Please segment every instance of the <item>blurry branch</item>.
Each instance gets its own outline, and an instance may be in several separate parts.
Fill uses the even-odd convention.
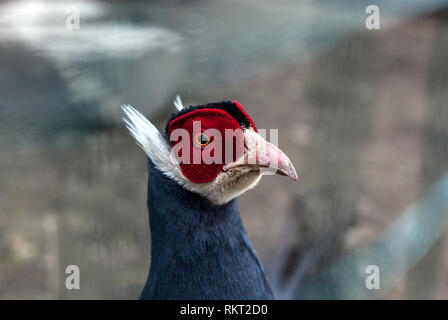
[[[423,257],[439,238],[445,230],[448,220],[448,173],[435,185],[431,188],[426,196],[418,203],[410,208],[376,240],[352,254],[347,256],[320,275],[318,279],[296,293],[296,299],[364,299],[379,298],[400,281],[415,264]],[[365,270],[368,265],[376,265],[380,268],[381,290],[368,290],[365,286],[366,275]]]
[[[423,190],[428,190],[432,184],[436,182],[439,177],[448,172],[448,108],[446,104],[448,100],[448,79],[446,57],[448,50],[448,9],[434,16],[436,24],[432,55],[430,65],[427,93],[428,102],[427,106],[426,123],[424,131],[422,168],[421,179]],[[409,298],[414,299],[434,299],[438,288],[441,269],[443,265],[443,256],[445,237],[441,237],[417,265],[410,273],[407,282]]]
[[[52,214],[48,214],[43,217],[42,221],[42,225],[45,238],[45,256],[44,256],[47,275],[47,294],[49,299],[57,299],[59,294],[59,250],[58,227],[57,219],[56,215]]]
[[[312,143],[305,152],[305,159],[303,168],[304,180],[313,191],[305,193],[300,186],[295,197],[295,206],[292,211],[291,222],[297,226],[278,260],[275,282],[277,294],[285,298],[291,298],[292,290],[302,287],[335,261],[345,254],[347,233],[357,223],[359,197],[362,189],[362,179],[359,166],[361,153],[370,136],[371,119],[370,110],[375,100],[375,81],[380,74],[376,67],[379,56],[376,35],[369,33],[362,33],[347,40],[325,54],[316,56],[311,65],[311,75],[305,92],[311,115],[311,131]]]

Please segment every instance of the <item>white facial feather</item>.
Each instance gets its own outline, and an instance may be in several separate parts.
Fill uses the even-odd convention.
[[[180,95],[177,95],[175,99],[174,98],[173,103],[179,112],[180,111],[184,108],[182,101],[180,97]]]

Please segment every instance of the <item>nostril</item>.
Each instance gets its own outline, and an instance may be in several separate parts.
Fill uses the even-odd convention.
[[[257,143],[257,141],[256,136],[250,131],[246,131],[244,135],[244,143],[245,151],[251,150],[252,148],[253,150]]]

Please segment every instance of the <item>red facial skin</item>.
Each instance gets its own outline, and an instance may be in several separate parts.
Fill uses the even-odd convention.
[[[237,147],[239,141],[243,141],[242,138],[243,131],[239,123],[224,110],[218,109],[207,108],[194,110],[175,119],[169,124],[168,133],[171,137],[172,132],[176,129],[185,129],[189,134],[189,145],[190,154],[189,163],[181,163],[179,164],[183,174],[193,183],[207,183],[213,181],[221,171],[226,162],[225,152],[233,152],[227,158],[233,162],[243,155],[244,148]],[[205,164],[203,159],[198,163],[193,162],[194,158],[198,161],[198,157],[199,151],[202,155],[207,147],[212,147],[213,139],[211,143],[204,147],[199,146],[194,140],[193,122],[200,121],[201,132],[211,129],[215,129],[219,131],[222,137],[221,148],[222,160],[218,163]],[[226,143],[225,139],[234,139],[233,144],[233,150],[225,150]],[[226,129],[236,130],[236,138],[226,136]],[[173,141],[174,147],[179,143],[184,143],[181,138],[177,141]],[[212,151],[211,156],[215,155]],[[240,110],[242,109],[238,102]],[[249,123],[253,123],[251,119]],[[180,158],[183,155],[179,154]]]
[[[240,103],[238,101],[234,100],[232,102],[236,105],[239,110],[245,115],[251,125],[252,129],[256,132],[258,132],[258,131],[253,121],[245,111],[242,107]]]

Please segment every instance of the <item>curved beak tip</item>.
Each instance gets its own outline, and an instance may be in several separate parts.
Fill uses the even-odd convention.
[[[291,167],[287,169],[289,170],[277,170],[277,173],[282,175],[290,177],[293,181],[298,181],[298,177],[296,172],[294,168],[295,167]]]
[[[296,172],[294,169],[292,173],[291,171],[290,174],[288,176],[294,181],[298,181],[298,177]]]

